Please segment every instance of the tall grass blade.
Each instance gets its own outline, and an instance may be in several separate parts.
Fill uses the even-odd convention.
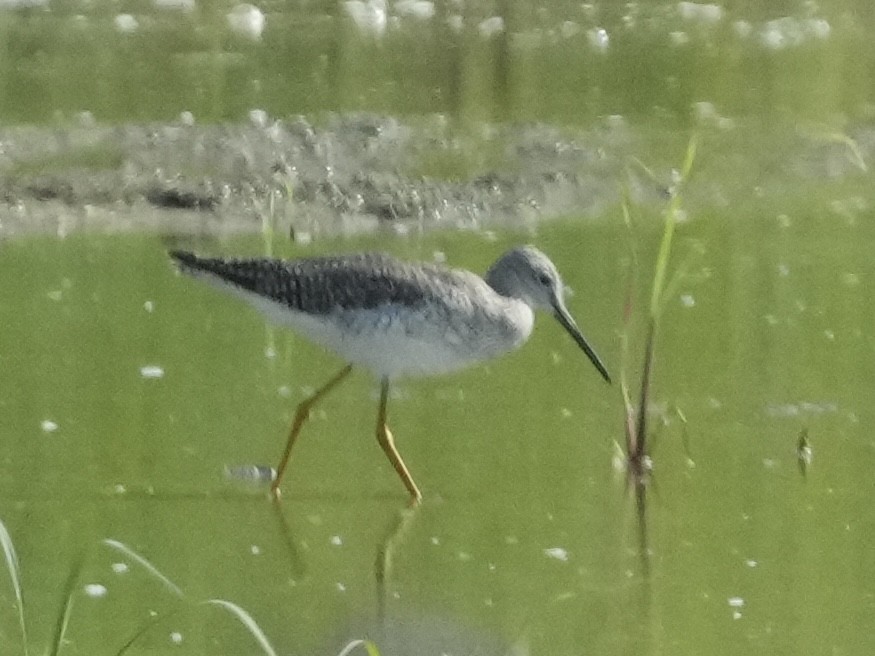
[[[358,647],[363,647],[369,656],[380,656],[380,653],[375,644],[367,640],[356,639],[347,644],[337,656],[347,656]]]
[[[29,643],[26,630],[23,595],[21,583],[20,568],[16,551],[10,535],[4,523],[0,519],[0,545],[3,549],[6,566],[11,582],[15,596],[18,610],[18,615],[25,656],[29,656]]]
[[[159,581],[175,595],[181,598],[185,597],[183,591],[145,558],[123,543],[113,539],[104,539],[102,542],[106,545],[120,552],[141,566],[153,577]]]
[[[72,612],[76,585],[79,579],[84,563],[84,553],[80,552],[73,564],[63,587],[61,591],[63,595],[63,602],[57,620],[51,647],[49,652],[50,656],[59,656]]]
[[[666,275],[674,233],[678,218],[682,196],[680,190],[688,179],[693,165],[697,148],[698,137],[694,134],[689,141],[681,171],[672,193],[667,212],[664,229],[656,262],[651,296],[650,311],[651,318],[657,318],[661,309]]]
[[[645,454],[645,448],[647,424],[647,410],[649,403],[649,396],[654,355],[656,331],[656,321],[650,321],[645,348],[644,368],[642,375],[638,409],[635,445],[635,449],[629,453],[630,458],[635,465],[640,465]]]
[[[630,263],[628,273],[622,319],[623,329],[620,334],[620,387],[624,407],[626,454],[631,454],[635,449],[636,436],[635,431],[635,413],[631,398],[630,386],[627,375],[627,371],[629,367],[629,337],[634,309],[634,292],[637,287],[638,269],[638,260],[634,228],[632,221],[631,206],[631,196],[628,184],[624,184],[621,190],[621,207],[624,224],[627,230],[629,238]]]
[[[241,607],[229,601],[222,599],[210,599],[200,603],[208,605],[213,605],[224,609],[233,615],[243,624],[258,643],[264,653],[268,656],[277,656],[266,635],[250,614]]]
[[[665,304],[667,283],[666,279],[675,229],[680,215],[683,187],[689,178],[695,158],[699,138],[694,134],[688,143],[683,164],[680,172],[676,174],[665,216],[663,232],[654,268],[642,374],[636,421],[633,429],[628,391],[624,389],[624,401],[626,409],[627,454],[631,465],[637,473],[642,474],[647,453],[647,416],[655,354],[655,348],[660,316]],[[629,214],[624,197],[623,209],[624,221],[629,225]],[[681,277],[676,274],[668,284],[672,289],[676,287]],[[686,271],[683,265],[679,270]]]

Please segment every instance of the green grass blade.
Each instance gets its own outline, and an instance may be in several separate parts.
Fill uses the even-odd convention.
[[[19,563],[12,539],[4,523],[0,520],[0,545],[3,549],[6,566],[11,581],[17,604],[19,621],[25,656],[29,656],[29,644],[26,629],[23,594],[22,590]]]
[[[75,560],[62,589],[62,593],[64,598],[57,620],[54,635],[49,653],[52,656],[59,656],[72,612],[76,586],[80,576],[84,563],[84,554],[80,553]]]
[[[686,182],[690,176],[695,158],[698,145],[698,134],[694,133],[691,137],[685,154],[685,158],[681,173],[681,178],[682,182]]]
[[[363,647],[369,656],[380,656],[380,653],[375,644],[367,640],[356,639],[347,644],[337,656],[347,656],[358,647]]]
[[[221,599],[210,599],[200,603],[215,606],[222,608],[230,613],[239,621],[243,624],[258,643],[264,653],[268,656],[277,656],[266,635],[250,614],[241,607],[229,601]]]
[[[182,590],[145,558],[123,543],[113,539],[105,539],[101,542],[126,556],[144,568],[151,576],[159,581],[175,595],[181,598],[185,596]]]
[[[689,177],[694,162],[698,139],[694,134],[689,141],[680,177],[676,184],[667,210],[662,238],[656,262],[651,296],[650,309],[651,318],[656,319],[660,313],[665,285],[666,273],[670,256],[673,237],[678,218],[682,198],[680,190]]]

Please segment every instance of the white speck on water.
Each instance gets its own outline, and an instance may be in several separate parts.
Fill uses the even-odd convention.
[[[778,464],[776,460],[769,458],[764,458],[762,462],[766,469],[773,469],[777,468]]]
[[[441,545],[440,544],[440,538],[436,536],[432,536],[430,539],[431,544],[435,546]]]
[[[158,379],[164,377],[164,370],[161,366],[155,365],[145,365],[140,368],[140,373],[143,378],[150,379]]]
[[[693,307],[696,303],[695,299],[692,295],[688,294],[684,294],[680,296],[680,301],[683,306],[687,308]]]
[[[230,30],[239,36],[250,39],[254,41],[260,39],[265,28],[266,20],[264,13],[254,5],[246,3],[242,3],[235,6],[230,12],[226,14],[226,20]]]
[[[290,387],[287,385],[283,385],[278,388],[277,392],[280,397],[285,398],[290,398],[292,394]]]
[[[503,16],[493,16],[484,20],[478,24],[478,30],[482,38],[490,38],[504,31],[505,27]]]
[[[593,28],[588,30],[586,34],[590,47],[598,52],[603,53],[607,51],[610,43],[610,38],[608,32],[603,28]]]
[[[375,38],[381,37],[385,34],[387,26],[387,12],[385,0],[346,0],[343,4],[345,12],[361,32]]]
[[[505,536],[504,541],[506,545],[514,545],[518,544],[519,541],[517,537],[512,535],[507,535],[509,536]]]
[[[48,292],[47,296],[50,300],[58,302],[58,301],[62,300],[63,294],[62,290],[54,290],[49,292]]]
[[[122,484],[116,484],[113,488],[113,492],[120,495],[126,493],[126,487]]]
[[[121,33],[133,33],[138,29],[139,23],[133,15],[127,13],[123,13],[115,16],[113,23],[116,30]]]
[[[268,465],[247,464],[245,465],[226,465],[224,468],[224,475],[226,479],[233,480],[238,480],[246,483],[259,484],[267,482],[273,482],[276,477],[276,470],[272,467]]]
[[[442,264],[447,262],[447,258],[446,253],[442,251],[437,251],[437,250],[433,252],[433,258],[434,262]]]
[[[824,335],[826,339],[830,341],[834,341],[835,339],[835,335],[833,331],[829,329],[825,329],[827,330],[824,330]]]
[[[344,592],[346,591],[346,587],[342,582],[338,582],[334,585],[336,585],[336,589],[340,592]]]
[[[781,214],[777,216],[778,225],[783,228],[787,228],[791,226],[792,222],[789,216],[785,214]]]
[[[777,270],[778,274],[782,277],[787,277],[790,272],[789,266],[785,264],[777,264]]]
[[[457,552],[457,559],[463,562],[468,562],[472,560],[474,558],[471,554],[467,552],[466,552],[461,551]]]
[[[154,302],[150,300],[148,300],[144,302],[143,306],[144,310],[148,313],[150,313],[154,312],[155,306]]]
[[[112,571],[117,574],[124,574],[129,571],[129,567],[127,563],[121,562],[116,562],[111,565]]]
[[[45,419],[40,423],[41,430],[45,433],[52,433],[58,430],[59,427],[57,423],[49,419]]]
[[[493,563],[488,563],[487,567],[488,571],[493,572],[495,572],[497,568],[495,564]]]
[[[179,632],[175,631],[170,633],[169,637],[171,642],[175,644],[181,644],[183,641],[183,635]]]
[[[195,123],[195,116],[191,111],[185,110],[180,113],[178,119],[180,124],[187,127],[192,127]]]
[[[772,314],[768,314],[764,316],[765,321],[771,326],[775,326],[779,323],[778,319]]]
[[[741,612],[737,611],[732,612],[732,616],[733,620],[737,620],[741,618],[742,616]]]
[[[740,608],[744,607],[745,603],[744,599],[740,597],[734,596],[728,598],[727,601],[728,605],[733,608]]]
[[[277,350],[273,346],[269,346],[264,349],[264,354],[267,359],[275,359],[277,355]]]
[[[572,417],[573,414],[570,409],[564,407],[560,409],[560,414],[562,418],[566,419]]]
[[[93,583],[91,584],[86,584],[84,587],[84,591],[86,595],[92,598],[101,598],[107,595],[107,589],[104,585],[100,584]]]
[[[569,555],[566,549],[559,547],[553,547],[544,549],[543,553],[548,557],[565,562],[569,560]]]
[[[745,565],[750,568],[754,568],[758,566],[758,562],[755,560],[751,559],[747,559],[746,561],[745,559]]]
[[[339,535],[335,535],[330,537],[329,541],[331,545],[336,546],[342,546],[343,542],[341,537]]]
[[[831,26],[825,19],[819,18],[809,18],[806,22],[807,31],[816,38],[820,39],[824,39],[828,38],[831,32]]]

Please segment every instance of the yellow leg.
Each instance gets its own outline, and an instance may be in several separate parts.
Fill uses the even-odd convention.
[[[384,378],[381,384],[381,388],[376,433],[379,444],[411,496],[411,506],[417,506],[421,500],[421,494],[395,446],[393,437],[387,425],[387,414],[386,410],[389,384],[388,379]]]
[[[279,496],[279,488],[281,480],[288,464],[293,446],[304,423],[309,416],[311,408],[324,396],[342,381],[351,371],[353,365],[347,365],[323,386],[297,406],[287,443],[277,469],[277,473],[270,489],[271,495],[275,498]]]

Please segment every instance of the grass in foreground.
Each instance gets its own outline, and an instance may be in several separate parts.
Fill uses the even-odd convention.
[[[248,631],[264,656],[278,656],[264,632],[252,616],[240,606],[226,599],[192,599],[177,585],[147,559],[122,542],[112,539],[104,539],[98,544],[121,555],[130,564],[135,565],[163,587],[174,597],[184,603],[172,610],[155,614],[124,641],[121,647],[113,653],[117,656],[123,656],[154,628],[168,622],[190,608],[217,608],[226,612]],[[76,557],[61,590],[62,598],[56,619],[50,646],[45,653],[55,656],[62,654],[69,624],[80,587],[80,576],[86,561],[86,555],[83,551]],[[0,547],[3,551],[6,568],[15,598],[22,641],[22,653],[27,656],[32,652],[27,630],[25,598],[19,561],[13,542],[2,520],[0,520]],[[366,640],[353,640],[342,649],[338,656],[348,656],[361,647],[368,656],[381,656],[375,644]]]

